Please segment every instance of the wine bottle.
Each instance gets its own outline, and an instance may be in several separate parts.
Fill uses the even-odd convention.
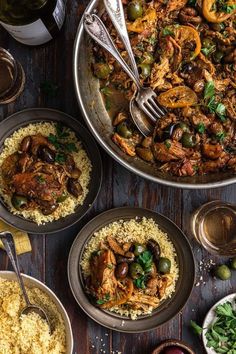
[[[49,41],[57,35],[63,25],[65,17],[65,0],[0,0],[0,24],[18,41],[27,45],[40,45]]]

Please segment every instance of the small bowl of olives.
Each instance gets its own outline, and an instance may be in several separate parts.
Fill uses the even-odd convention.
[[[172,339],[163,342],[151,353],[154,354],[196,354],[190,346],[184,342],[176,339]]]

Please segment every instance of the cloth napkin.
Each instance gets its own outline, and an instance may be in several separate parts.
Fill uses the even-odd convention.
[[[15,228],[11,226],[10,226],[1,220],[0,221],[0,232],[7,231],[11,232],[15,243],[16,251],[18,255],[21,254],[29,252],[32,250],[30,240],[27,233],[26,233]],[[4,247],[1,240],[0,241],[0,248],[4,249]]]

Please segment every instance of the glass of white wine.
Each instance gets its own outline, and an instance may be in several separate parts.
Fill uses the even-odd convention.
[[[217,200],[206,203],[203,205],[194,212],[191,218],[191,226],[192,232],[195,238],[206,250],[212,254],[227,256],[236,256],[236,205],[235,205]]]

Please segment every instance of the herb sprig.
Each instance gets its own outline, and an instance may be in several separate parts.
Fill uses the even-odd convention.
[[[66,160],[66,156],[65,153],[77,152],[78,151],[74,142],[67,142],[66,139],[68,138],[69,134],[66,128],[62,124],[58,123],[57,122],[56,129],[56,135],[53,134],[49,134],[48,139],[55,147],[57,151],[55,157],[55,161],[60,164],[64,164]]]
[[[223,123],[226,119],[226,108],[224,104],[217,101],[216,102],[215,95],[215,86],[213,81],[209,81],[205,84],[204,93],[204,100],[208,109],[209,109],[210,113],[215,113],[220,119]]]

